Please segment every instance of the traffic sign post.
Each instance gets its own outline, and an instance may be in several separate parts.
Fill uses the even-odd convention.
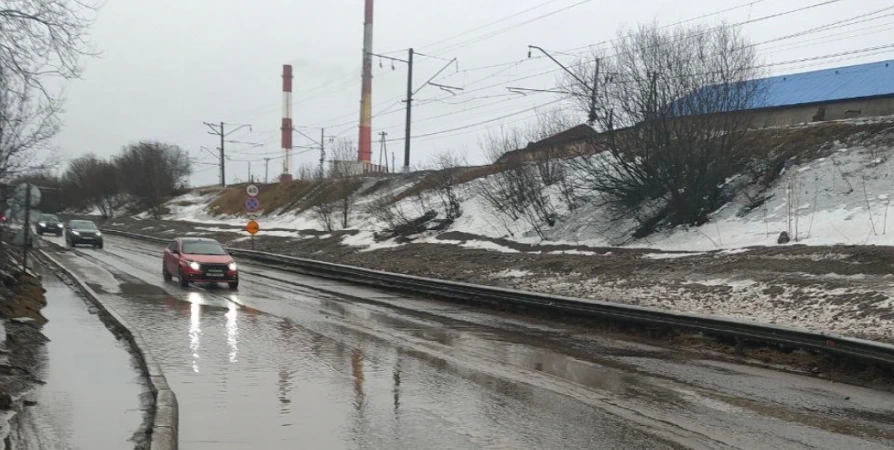
[[[246,192],[249,197],[257,197],[259,194],[259,187],[253,184],[249,184],[246,188]]]
[[[251,249],[254,250],[254,235],[260,231],[260,225],[254,220],[250,220],[246,226],[246,230],[251,236]]]
[[[247,197],[244,203],[245,208],[247,212],[251,213],[255,212],[259,210],[261,206],[259,199],[256,197]]]

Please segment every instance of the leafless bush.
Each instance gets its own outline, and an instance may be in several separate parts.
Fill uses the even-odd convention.
[[[322,202],[315,205],[311,208],[313,214],[317,221],[323,226],[326,231],[332,232],[335,228],[335,220],[336,206],[334,202]]]
[[[462,168],[468,166],[468,164],[464,156],[455,154],[448,152],[444,152],[435,156],[432,165],[433,172],[428,177],[431,184],[440,202],[442,211],[447,222],[451,222],[460,217],[462,214],[461,204],[458,195],[457,188],[460,183],[458,175]]]
[[[548,195],[539,169],[536,164],[531,164],[520,161],[503,161],[494,163],[499,166],[497,173],[482,180],[476,186],[477,193],[489,206],[494,213],[514,221],[522,219],[543,239],[544,225],[554,226],[557,219],[556,209]],[[504,130],[500,135],[493,134],[486,136],[482,141],[482,146],[491,157],[505,153],[504,149],[519,148],[518,144],[522,139],[522,134],[517,130]]]
[[[69,166],[62,178],[65,188],[73,193],[83,202],[80,206],[86,207],[93,206],[97,208],[104,219],[113,217],[116,211],[123,206],[124,202],[118,170],[113,163],[99,159],[95,155],[89,154],[70,161]]]
[[[596,125],[606,136],[599,143],[612,157],[575,158],[587,188],[603,195],[615,206],[631,212],[638,210],[645,203],[660,201],[663,205],[653,216],[644,218],[641,232],[647,233],[660,222],[701,224],[706,221],[709,214],[724,202],[721,187],[727,179],[743,170],[748,161],[748,150],[743,144],[743,135],[752,123],[749,115],[734,113],[754,105],[763,93],[763,85],[754,81],[761,75],[755,51],[735,28],[700,26],[666,29],[651,25],[619,33],[614,57],[600,59],[596,77],[597,64],[584,62],[577,67],[578,78],[585,80],[598,79]],[[589,109],[590,86],[584,86],[570,76],[565,87],[577,93],[583,107]]]
[[[141,206],[149,209],[157,219],[161,216],[163,203],[185,184],[186,179],[191,173],[191,166],[187,153],[175,145],[149,141],[145,141],[125,147],[114,161],[123,191],[132,196]]]

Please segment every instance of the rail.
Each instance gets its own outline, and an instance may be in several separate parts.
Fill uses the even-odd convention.
[[[823,352],[894,367],[894,345],[832,334],[741,320],[667,311],[644,307],[471,284],[387,272],[272,253],[235,248],[228,249],[232,255],[257,261],[288,266],[308,275],[416,294],[431,295],[447,299],[506,306],[518,306],[587,316],[604,320],[689,330],[735,339],[739,342],[749,341]],[[105,229],[105,233],[151,242],[166,243],[170,240],[110,229]]]

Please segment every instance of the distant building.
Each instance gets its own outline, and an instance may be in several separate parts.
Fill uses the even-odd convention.
[[[748,112],[754,114],[753,125],[757,127],[790,125],[819,121],[882,116],[894,114],[894,60],[885,61],[771,77],[759,80],[763,94],[757,97]]]
[[[593,128],[585,124],[581,124],[536,142],[530,143],[524,148],[510,151],[505,153],[497,160],[495,164],[515,164],[552,157],[564,158],[590,152],[594,141],[598,134]]]
[[[347,160],[332,160],[330,163],[330,177],[344,177],[374,174],[385,174],[389,172],[385,166],[373,164],[367,161]]]

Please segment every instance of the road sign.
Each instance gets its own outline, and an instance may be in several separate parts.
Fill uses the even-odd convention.
[[[259,199],[256,197],[247,197],[244,204],[246,211],[250,212],[254,212],[260,209],[261,205]]]
[[[249,184],[246,188],[247,195],[251,197],[257,197],[259,193],[259,187],[253,184]]]
[[[260,227],[258,223],[256,221],[252,220],[246,225],[246,231],[252,235],[252,236],[256,234],[260,231]]]

